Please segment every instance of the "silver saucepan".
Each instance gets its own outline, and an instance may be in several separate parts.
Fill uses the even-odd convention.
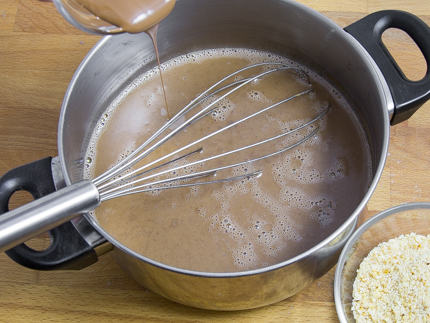
[[[300,255],[276,265],[255,270],[230,273],[195,272],[172,267],[152,260],[129,249],[113,238],[88,214],[77,216],[69,223],[63,218],[42,225],[43,230],[50,229],[51,246],[42,252],[32,250],[23,243],[7,251],[11,258],[22,265],[39,270],[60,269],[80,269],[94,263],[101,254],[109,252],[128,273],[141,284],[171,300],[194,307],[218,310],[248,309],[271,304],[293,295],[327,272],[336,262],[341,249],[361,220],[366,205],[379,180],[387,155],[390,125],[406,120],[429,98],[430,85],[429,72],[421,81],[413,82],[406,79],[382,43],[381,36],[386,29],[393,27],[405,30],[417,44],[428,63],[430,59],[430,28],[414,15],[398,11],[383,11],[372,14],[344,29],[310,8],[289,0],[179,0],[172,13],[159,25],[158,44],[162,61],[196,50],[221,47],[241,47],[268,51],[290,57],[317,71],[340,86],[355,107],[368,136],[371,148],[374,174],[368,190],[357,207],[329,237]],[[107,106],[133,79],[156,65],[152,42],[146,34],[105,36],[91,51],[78,68],[67,90],[61,111],[58,130],[58,157],[45,159],[11,170],[0,179],[0,213],[7,213],[0,216],[0,242],[4,234],[1,223],[8,219],[8,201],[13,192],[24,188],[39,200],[64,186],[68,187],[82,180],[83,158],[92,130]]]

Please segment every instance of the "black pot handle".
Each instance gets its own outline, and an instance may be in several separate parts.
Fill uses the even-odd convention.
[[[379,67],[387,82],[393,98],[395,106],[395,111],[391,123],[393,125],[406,120],[424,103],[430,98],[430,77],[429,73],[430,55],[430,27],[415,15],[403,11],[391,10],[386,10],[373,13],[356,22],[345,28],[345,30],[358,40],[371,56]],[[422,80],[416,81],[412,81],[407,79],[383,43],[381,38],[384,31],[390,28],[397,28],[407,33],[415,42],[421,51],[427,63],[427,69],[426,74]]]
[[[51,243],[49,247],[42,251],[37,251],[30,248],[23,243],[5,252],[14,261],[28,268],[40,270],[78,270],[86,267],[96,262],[98,259],[95,251],[76,230],[74,226],[71,222],[67,222],[47,232],[51,239]],[[52,175],[51,166],[52,157],[48,157],[25,165],[23,165],[9,171],[0,178],[0,215],[9,211],[8,205],[10,198],[15,191],[22,190],[27,191],[36,199],[56,191]]]

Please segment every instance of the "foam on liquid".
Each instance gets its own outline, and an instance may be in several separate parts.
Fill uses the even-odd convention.
[[[171,112],[175,113],[215,82],[239,68],[258,62],[282,62],[307,70],[315,92],[288,102],[277,110],[266,113],[253,124],[244,124],[236,127],[222,138],[216,137],[208,143],[204,142],[194,149],[203,147],[203,156],[213,155],[229,146],[238,147],[265,137],[294,128],[315,117],[330,105],[329,113],[311,128],[280,139],[268,151],[292,144],[317,127],[319,132],[304,144],[276,156],[219,173],[216,178],[235,176],[259,170],[263,170],[263,175],[230,182],[185,188],[161,190],[118,198],[103,203],[94,213],[103,228],[123,244],[147,257],[166,264],[186,269],[211,272],[231,272],[259,268],[283,261],[302,253],[328,236],[354,211],[366,192],[371,179],[370,149],[357,119],[346,100],[330,84],[313,72],[289,60],[269,53],[240,49],[218,49],[192,53],[171,60],[162,65]],[[167,121],[162,91],[156,68],[137,78],[107,109],[96,126],[86,156],[85,178],[91,178],[105,171],[129,154]],[[224,99],[218,103],[218,109],[210,116],[183,131],[163,146],[161,151],[146,159],[143,164],[210,132],[219,125],[235,120],[242,109],[255,110],[308,88],[303,79],[293,72],[282,72],[270,79],[256,82],[241,93]],[[196,165],[167,176],[174,176],[198,171],[222,163],[218,160],[211,165]],[[243,159],[263,152],[264,148],[258,148],[256,152],[245,152]],[[184,164],[197,158],[192,156],[175,163]]]

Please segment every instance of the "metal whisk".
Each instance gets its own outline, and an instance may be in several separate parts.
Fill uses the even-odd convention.
[[[309,126],[327,114],[328,108],[313,119],[296,128],[246,146],[190,163],[172,168],[163,170],[153,174],[147,175],[155,170],[196,153],[201,152],[202,148],[180,157],[174,159],[154,168],[151,167],[180,153],[191,147],[204,141],[239,124],[265,113],[284,103],[300,97],[313,91],[311,88],[277,102],[207,135],[133,171],[119,177],[118,176],[144,158],[178,133],[199,120],[211,114],[217,109],[217,105],[220,101],[246,85],[269,74],[285,70],[292,70],[300,76],[310,86],[310,80],[305,72],[280,63],[261,63],[245,67],[227,76],[206,90],[178,113],[131,154],[126,158],[106,172],[92,181],[99,189],[102,202],[116,197],[155,190],[201,185],[241,179],[247,177],[261,175],[261,171],[245,174],[240,176],[208,181],[203,181],[174,185],[169,185],[170,181],[187,180],[210,176],[221,170],[231,168],[253,162],[279,154],[297,146],[311,138],[319,130],[316,129],[295,143],[269,154],[220,167],[206,170],[193,174],[151,182],[150,180],[173,171],[220,158],[262,145],[298,131]],[[227,92],[202,109],[173,131],[163,136],[161,135],[187,113],[199,106],[204,101],[223,91]],[[241,72],[263,66],[271,68],[254,76],[227,84],[223,86],[221,85]]]
[[[311,132],[292,144],[276,150],[251,159],[246,159],[194,173],[168,178],[158,179],[162,176],[197,164],[201,164],[261,146],[310,126],[323,117],[329,111],[328,107],[312,119],[297,127],[279,134],[244,146],[178,166],[170,166],[178,161],[200,152],[205,148],[198,148],[186,153],[191,148],[218,134],[258,116],[263,115],[275,107],[303,96],[313,91],[309,77],[305,72],[282,63],[271,62],[251,65],[235,72],[227,76],[206,90],[186,106],[133,152],[106,172],[92,180],[83,180],[7,213],[2,216],[0,223],[0,251],[6,250],[73,218],[78,214],[88,212],[95,209],[101,202],[125,195],[151,191],[217,183],[261,176],[262,171],[250,172],[239,176],[222,178],[214,180],[209,178],[222,170],[232,168],[280,154],[301,144],[313,137],[318,130],[315,126]],[[219,102],[248,84],[261,79],[270,74],[284,70],[289,70],[296,74],[310,87],[306,90],[281,100],[227,125],[174,151],[134,169],[132,167],[180,132],[216,111]],[[219,96],[172,131],[167,130],[192,110],[196,110],[207,98],[214,98],[215,95]],[[230,80],[242,72],[257,68],[265,70],[253,76],[226,84]]]

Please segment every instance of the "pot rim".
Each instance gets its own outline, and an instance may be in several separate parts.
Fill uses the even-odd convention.
[[[344,223],[325,239],[313,247],[302,253],[294,257],[274,265],[269,266],[256,269],[236,272],[204,272],[184,269],[164,264],[146,257],[130,249],[117,240],[104,230],[94,218],[89,214],[84,214],[84,216],[98,232],[117,248],[138,259],[157,267],[181,274],[197,276],[209,278],[222,278],[239,277],[255,275],[276,270],[294,263],[306,258],[310,256],[334,240],[353,223],[353,230],[335,244],[342,247],[353,233],[355,229],[357,219],[359,215],[366,206],[378,183],[382,173],[388,151],[390,116],[394,109],[394,104],[386,81],[378,67],[374,61],[367,52],[356,39],[327,17],[317,11],[297,2],[289,0],[281,0],[298,7],[330,27],[331,33],[344,37],[353,48],[360,54],[373,77],[377,86],[376,90],[380,95],[380,105],[386,108],[387,112],[383,114],[383,144],[380,152],[380,156],[375,156],[380,161],[375,170],[373,178],[365,195],[360,203]],[[62,145],[63,139],[63,126],[65,122],[67,103],[70,97],[74,85],[82,71],[88,63],[93,55],[107,42],[114,36],[104,36],[91,50],[81,63],[75,73],[66,92],[61,109],[58,128],[58,137],[57,142],[61,167],[67,185],[71,185],[71,181],[64,162],[65,158],[65,153]]]

